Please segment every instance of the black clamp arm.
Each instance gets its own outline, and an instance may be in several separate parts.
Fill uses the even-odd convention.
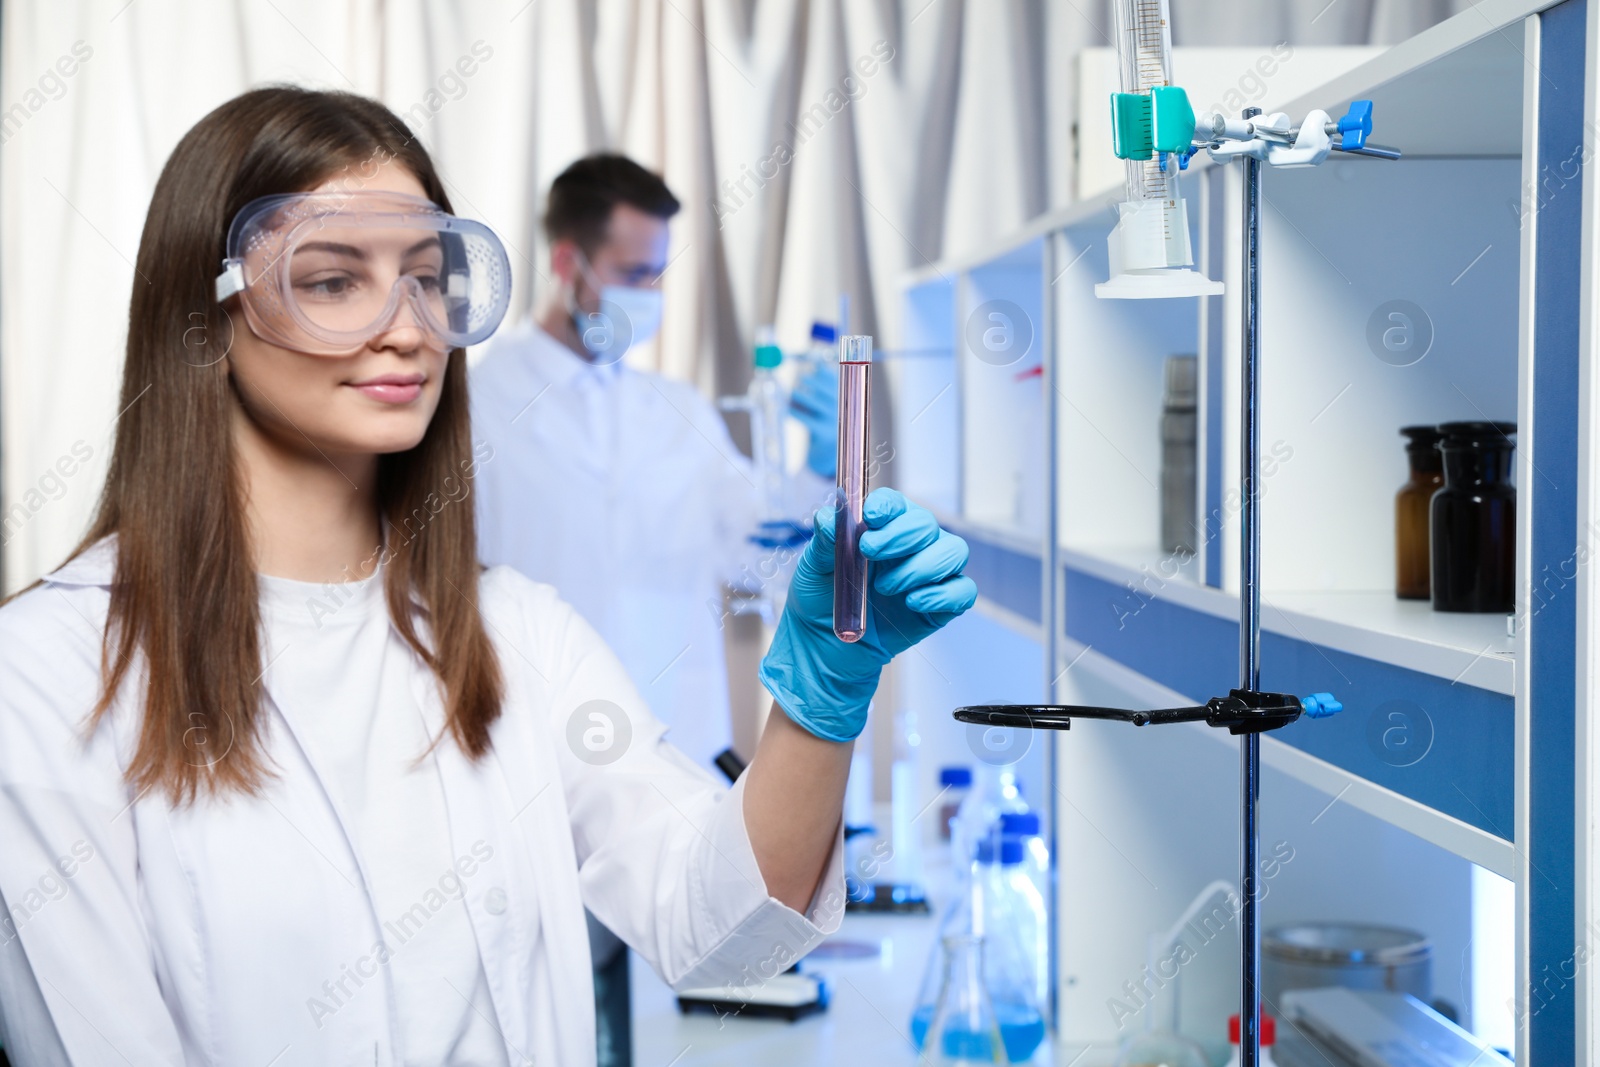
[[[1149,710],[1130,710],[1090,706],[1020,705],[983,705],[963,707],[953,713],[958,722],[1029,729],[1069,729],[1072,717],[1121,721],[1140,726],[1203,721],[1214,728],[1227,728],[1231,734],[1263,733],[1289,725],[1305,714],[1318,718],[1336,713],[1343,707],[1327,693],[1320,693],[1303,699],[1294,695],[1234,689],[1227,696],[1214,698],[1202,706]]]

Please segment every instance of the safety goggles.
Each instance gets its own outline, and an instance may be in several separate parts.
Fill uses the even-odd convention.
[[[227,254],[214,288],[219,302],[238,294],[249,328],[267,342],[314,354],[343,355],[357,351],[377,335],[392,328],[404,304],[418,326],[443,348],[462,347],[484,341],[502,321],[510,298],[510,267],[503,245],[486,225],[447,214],[430,200],[401,193],[360,191],[274,195],[251,201],[235,217],[228,233]]]

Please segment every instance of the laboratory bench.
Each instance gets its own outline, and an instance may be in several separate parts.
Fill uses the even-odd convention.
[[[800,966],[805,972],[825,976],[832,996],[827,1010],[793,1021],[679,1012],[676,996],[651,969],[634,959],[632,969],[634,1067],[739,1067],[756,1063],[772,1067],[818,1067],[844,1063],[915,1064],[917,1057],[909,1038],[909,1021],[937,920],[932,916],[846,915],[840,930]],[[872,954],[861,958],[849,958],[863,950]]]
[[[915,1067],[919,1061],[909,1036],[909,1021],[933,940],[937,915],[846,915],[839,931],[801,965],[803,971],[826,977],[832,998],[826,1011],[793,1021],[679,1012],[675,995],[650,968],[635,957],[630,968],[633,1003],[634,1067],[833,1067],[844,1064],[870,1064],[874,1067]],[[1107,1067],[1114,1058],[1114,1046],[1087,1050],[1062,1046],[1052,1050],[1047,1042],[1028,1063],[1037,1067]]]

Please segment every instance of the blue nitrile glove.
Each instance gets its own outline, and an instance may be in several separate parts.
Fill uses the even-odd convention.
[[[805,374],[797,383],[791,397],[790,411],[809,431],[807,466],[820,477],[829,480],[836,479],[839,399],[838,371],[836,367],[824,364]]]
[[[759,668],[762,681],[789,717],[814,735],[830,741],[850,741],[863,730],[882,666],[974,605],[977,593],[975,582],[960,574],[969,556],[966,542],[941,528],[931,513],[892,489],[880,488],[869,494],[864,505],[865,530],[860,537],[860,550],[870,561],[867,633],[856,643],[843,642],[833,633],[834,508],[821,508],[816,514],[814,535],[798,563],[773,641]]]

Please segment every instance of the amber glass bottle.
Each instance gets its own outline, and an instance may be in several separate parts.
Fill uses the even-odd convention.
[[[1445,485],[1434,494],[1431,506],[1431,590],[1433,607],[1438,611],[1512,613],[1515,607],[1515,490],[1511,482],[1514,423],[1476,422],[1447,423],[1440,426]]]
[[[1400,433],[1407,438],[1406,450],[1410,471],[1409,479],[1396,494],[1396,595],[1403,599],[1430,599],[1430,582],[1429,520],[1431,500],[1435,492],[1443,483],[1442,457],[1437,446],[1441,435],[1436,427],[1419,425],[1401,428]]]

